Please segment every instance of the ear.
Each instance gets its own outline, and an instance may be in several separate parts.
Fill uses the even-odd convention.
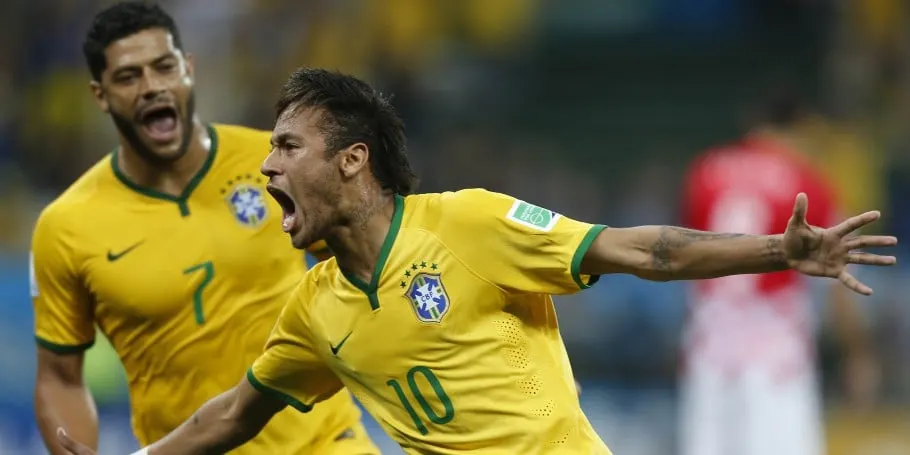
[[[90,83],[90,89],[92,93],[94,99],[96,103],[103,112],[108,113],[110,109],[109,104],[106,98],[106,95],[102,87],[100,82],[93,80]]]
[[[186,75],[189,79],[187,82],[191,85],[195,78],[195,63],[194,54],[189,53],[185,54]]]
[[[369,159],[369,150],[366,144],[362,143],[356,143],[337,153],[339,167],[342,174],[345,178],[352,178],[363,170],[368,168],[367,164]]]

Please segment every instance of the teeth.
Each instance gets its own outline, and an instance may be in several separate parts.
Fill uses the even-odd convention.
[[[285,214],[282,221],[282,228],[284,232],[290,232],[291,228],[292,228],[295,217],[293,214]]]

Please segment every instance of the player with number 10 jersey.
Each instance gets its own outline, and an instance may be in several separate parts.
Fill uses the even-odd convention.
[[[452,193],[396,196],[391,224],[370,283],[343,272],[333,258],[315,266],[303,281],[284,310],[264,354],[253,365],[246,377],[260,392],[279,397],[302,412],[346,386],[408,453],[610,454],[580,409],[570,365],[560,336],[551,294],[567,294],[589,287],[594,280],[578,271],[585,252],[604,227],[576,221],[507,196],[482,190],[465,190]]]

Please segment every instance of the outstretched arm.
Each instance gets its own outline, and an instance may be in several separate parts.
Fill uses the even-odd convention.
[[[143,455],[201,455],[225,453],[241,445],[256,436],[274,415],[287,405],[275,396],[260,393],[244,378],[238,385],[205,403],[193,416],[164,438],[138,452]],[[58,437],[62,445],[73,455],[94,455],[95,451],[69,438],[63,430],[59,428]]]
[[[808,203],[806,195],[801,193],[797,197],[792,216],[785,233],[768,236],[705,232],[670,226],[647,226],[623,229],[607,229],[600,233],[586,253],[581,264],[580,271],[585,274],[629,273],[646,279],[658,281],[704,279],[739,274],[761,273],[792,269],[807,275],[836,278],[853,291],[867,295],[872,293],[871,289],[854,278],[844,267],[849,263],[867,265],[892,265],[896,263],[896,257],[878,255],[855,251],[863,248],[894,246],[897,242],[896,237],[886,236],[851,235],[858,229],[880,218],[880,212],[873,211],[852,217],[834,227],[826,229],[810,226],[805,219]]]
[[[582,273],[595,275],[613,273],[629,273],[645,279],[660,281],[702,279],[738,274],[763,273],[788,269],[786,255],[782,247],[782,235],[758,236],[730,233],[703,232],[674,226],[640,226],[642,227],[606,229],[599,234],[585,256],[581,265]]]

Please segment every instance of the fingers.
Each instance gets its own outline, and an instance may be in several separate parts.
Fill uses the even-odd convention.
[[[854,231],[879,219],[881,215],[879,211],[871,211],[858,215],[854,216],[842,222],[833,228],[832,228],[835,233],[840,236],[843,237]]]
[[[56,434],[60,444],[70,453],[74,455],[95,455],[92,451],[86,447],[70,438],[62,427],[58,427]]]
[[[791,224],[795,224],[797,225],[805,223],[808,206],[808,199],[805,193],[800,192],[797,196],[795,202],[794,206],[791,220]]]
[[[842,271],[838,278],[844,285],[853,291],[866,296],[872,295],[873,292],[872,289],[858,280],[849,273],[845,271]]]
[[[875,247],[885,247],[897,245],[898,241],[896,237],[890,236],[864,236],[866,235],[850,238],[844,241],[844,246],[849,250],[854,250]]]
[[[861,265],[882,266],[887,266],[894,265],[897,261],[895,256],[889,256],[879,255],[868,253],[857,252],[848,254],[847,259],[848,263]]]

